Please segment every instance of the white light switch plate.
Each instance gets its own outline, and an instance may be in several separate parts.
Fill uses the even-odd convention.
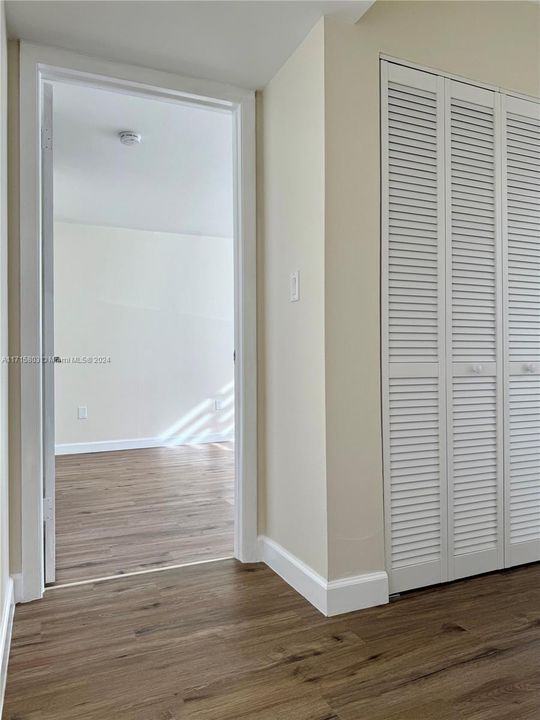
[[[87,406],[78,406],[78,419],[82,420],[83,419],[87,419],[88,415]]]
[[[290,274],[290,302],[295,302],[299,301],[299,271],[296,271]]]

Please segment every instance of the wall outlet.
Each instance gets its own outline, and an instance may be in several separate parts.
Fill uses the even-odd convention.
[[[86,419],[87,419],[88,415],[87,406],[78,406],[78,412],[77,416],[79,420]]]

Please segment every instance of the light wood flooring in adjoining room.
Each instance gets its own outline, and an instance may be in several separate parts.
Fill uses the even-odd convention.
[[[43,600],[17,607],[3,720],[538,720],[540,713],[540,565],[529,566],[404,595],[389,605],[326,619],[265,566],[226,561],[48,591]]]
[[[57,584],[231,556],[233,552],[234,530],[234,449],[232,442],[58,456],[56,460],[56,538]]]

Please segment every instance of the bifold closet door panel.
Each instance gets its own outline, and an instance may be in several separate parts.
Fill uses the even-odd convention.
[[[382,349],[386,550],[391,593],[446,580],[446,509],[444,375],[444,223],[443,121],[444,81],[437,76],[382,62],[382,229],[383,253],[382,286],[383,326]]]
[[[505,373],[505,422],[507,430],[505,440],[505,500],[506,566],[540,560],[540,104],[504,96],[503,101],[504,154],[503,161],[504,237],[505,313],[504,319],[506,364]]]
[[[447,313],[446,336],[447,378],[449,580],[485,572],[504,566],[503,527],[503,453],[502,358],[501,257],[500,101],[499,94],[446,79],[445,137],[446,147],[446,305]]]

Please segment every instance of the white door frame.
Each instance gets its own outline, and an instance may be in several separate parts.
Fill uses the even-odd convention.
[[[21,367],[21,506],[22,578],[21,599],[24,603],[42,597],[44,590],[43,474],[43,376],[41,363],[32,360],[43,355],[42,318],[41,143],[41,107],[43,82],[53,80],[110,88],[127,93],[230,109],[234,119],[235,203],[235,417],[236,467],[234,556],[242,562],[258,561],[257,528],[257,388],[256,365],[256,233],[255,190],[255,97],[252,91],[209,81],[192,79],[165,72],[111,62],[58,49],[22,42],[20,51],[20,341],[23,360]]]

